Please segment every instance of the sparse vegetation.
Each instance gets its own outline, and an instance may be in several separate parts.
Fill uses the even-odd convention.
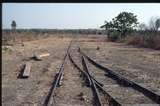
[[[159,30],[160,26],[160,21],[159,23],[160,18],[154,18],[152,17],[149,22],[149,26],[148,26],[144,24],[140,24],[139,26],[139,30],[135,31],[137,32],[132,34],[133,35],[128,35],[128,37],[126,39],[127,44],[131,44],[136,45],[143,47],[151,48],[155,49],[160,50],[160,34]]]
[[[12,43],[20,43],[24,41],[35,40],[44,38],[48,37],[57,36],[61,38],[63,38],[64,34],[66,37],[73,36],[81,36],[85,35],[86,37],[90,35],[103,35],[101,36],[105,35],[105,31],[104,30],[90,29],[72,29],[74,30],[68,29],[63,29],[65,30],[61,29],[17,29],[13,31],[14,30],[7,29],[3,29],[2,34],[3,35],[2,38],[2,44],[5,45],[12,45]]]
[[[160,49],[160,30],[159,32],[160,26],[160,18],[158,17],[151,17],[150,21],[148,22],[148,26],[144,23],[138,23],[137,15],[134,14],[129,12],[120,12],[116,17],[111,20],[113,21],[106,21],[104,22],[106,23],[99,28],[104,28],[104,30],[92,29],[48,29],[16,29],[16,23],[15,21],[12,21],[12,29],[13,30],[7,29],[5,29],[1,32],[3,33],[2,40],[2,44],[5,45],[12,45],[13,42],[20,43],[24,41],[35,40],[42,38],[44,38],[56,35],[62,38],[68,34],[69,36],[88,35],[107,35],[107,39],[114,42],[116,41],[125,42],[128,44],[141,46],[143,47],[147,47],[155,49]]]
[[[9,46],[2,46],[2,52],[12,52],[12,48]]]
[[[108,40],[113,41],[117,41],[126,42],[127,44],[136,45],[143,47],[153,48],[154,49],[159,49],[160,51],[160,31],[159,33],[160,25],[160,18],[156,17],[152,17],[149,22],[149,26],[145,25],[147,24],[141,23],[139,25],[137,18],[136,18],[137,16],[132,13],[124,12],[122,12],[116,17],[112,19],[113,20],[109,22],[105,21],[105,25],[102,25],[101,28],[105,28],[105,29],[107,33]]]
[[[152,35],[154,34],[148,35],[144,34],[144,35],[138,33],[136,34],[135,34],[131,36],[127,36],[124,41],[128,44],[135,45],[142,47],[152,48],[155,49],[160,50],[160,36],[158,35]]]

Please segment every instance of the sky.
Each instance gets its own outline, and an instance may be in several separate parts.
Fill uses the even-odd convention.
[[[108,21],[115,17],[121,12],[131,12],[138,16],[137,17],[137,18],[140,23],[145,23],[147,24],[149,20],[152,16],[160,16],[160,3],[109,3],[3,3],[2,6],[2,28],[11,28],[11,24],[12,20],[15,20],[17,24],[17,28],[36,28],[57,29],[84,29],[93,28],[99,29],[100,26],[103,25],[105,20]]]

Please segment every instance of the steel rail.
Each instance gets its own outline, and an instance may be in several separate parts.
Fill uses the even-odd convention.
[[[93,76],[90,77],[94,80],[96,85],[99,89],[100,90],[105,94],[106,94],[108,103],[109,103],[109,106],[122,106],[119,102],[114,99],[111,95],[107,93],[104,89],[99,83],[97,80],[97,83]],[[80,68],[75,62],[72,58],[73,57],[69,54],[71,53],[68,54],[70,60],[73,65],[87,77],[87,73]]]
[[[91,82],[91,78],[88,70],[88,67],[85,61],[83,56],[80,58],[82,59],[82,63],[83,69],[86,73],[86,74],[88,81],[90,87],[94,87],[92,86],[93,82],[92,80]],[[98,97],[98,99],[99,99],[99,98]]]
[[[92,59],[83,52],[82,52],[81,48],[79,51],[83,56],[87,58],[87,60],[98,68],[108,73],[108,75],[112,77],[114,79],[121,84],[129,86],[142,93],[149,98],[158,104],[160,104],[160,95],[155,93],[155,92],[152,91],[148,89],[143,87],[137,83],[126,78],[119,74],[114,71],[113,71],[98,63]]]
[[[71,62],[75,67],[87,77],[87,73],[80,68],[74,61],[71,56],[70,53],[68,55]],[[103,87],[103,84],[99,82],[92,76],[91,77],[95,82],[97,84],[102,87]]]
[[[87,77],[90,82],[91,87],[95,98],[96,103],[95,101],[96,106],[102,106],[102,101],[101,103],[100,95],[98,91],[94,81],[90,76],[91,76],[89,72],[89,70],[85,59],[82,55],[82,63],[83,67],[87,74]]]
[[[60,82],[64,68],[64,65],[67,59],[68,53],[70,48],[73,41],[72,39],[68,47],[65,55],[63,59],[63,61],[61,65],[58,73],[54,79],[52,85],[46,98],[44,102],[43,106],[47,106],[52,104],[53,106],[53,101],[50,100],[55,99],[53,97],[56,89],[58,85]]]

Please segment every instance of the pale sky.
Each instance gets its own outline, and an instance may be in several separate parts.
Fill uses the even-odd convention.
[[[138,20],[141,24],[143,22],[147,24],[149,20],[152,16],[160,16],[160,3],[3,3],[2,6],[2,28],[11,28],[11,24],[12,20],[15,20],[17,24],[17,28],[35,28],[64,29],[77,29],[98,28],[103,24],[105,20],[109,21],[116,16],[121,12],[125,11],[127,12],[131,12],[137,15]]]

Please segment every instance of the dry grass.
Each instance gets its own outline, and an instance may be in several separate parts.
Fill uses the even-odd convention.
[[[37,39],[41,38],[45,38],[46,36],[37,35],[30,33],[25,32],[27,33],[21,33],[12,32],[8,33],[2,33],[2,44],[5,45],[16,43],[21,43],[25,41],[37,40]]]
[[[133,35],[135,36],[130,36],[126,37],[125,42],[130,45],[136,45],[140,47],[152,48],[153,49],[160,50],[160,35]]]
[[[20,33],[16,32],[8,32],[10,33],[3,32],[2,35],[2,45],[9,45],[18,44],[19,42],[19,44],[24,42],[27,41],[31,41],[38,40],[46,38],[49,38],[53,36],[55,37],[62,38],[66,35],[61,34],[60,36],[60,34],[56,34],[52,35],[47,33],[43,34],[37,34],[33,32],[24,32]]]
[[[143,41],[143,38],[140,36],[127,36],[125,40],[127,44],[131,45],[129,44],[135,45],[139,45],[139,43]]]
[[[7,32],[3,31],[2,34],[2,44],[5,45],[12,45],[18,43],[20,44],[26,41],[32,41],[41,39],[53,37],[64,38],[64,37],[67,38],[83,38],[85,35],[85,38],[92,38],[94,42],[95,41],[106,41],[105,36],[101,35],[97,35],[99,36],[92,34],[76,34],[70,33],[72,34],[66,33],[60,33],[50,34],[46,32],[47,33],[43,33],[27,32],[28,31],[24,32],[11,32],[13,31]]]

